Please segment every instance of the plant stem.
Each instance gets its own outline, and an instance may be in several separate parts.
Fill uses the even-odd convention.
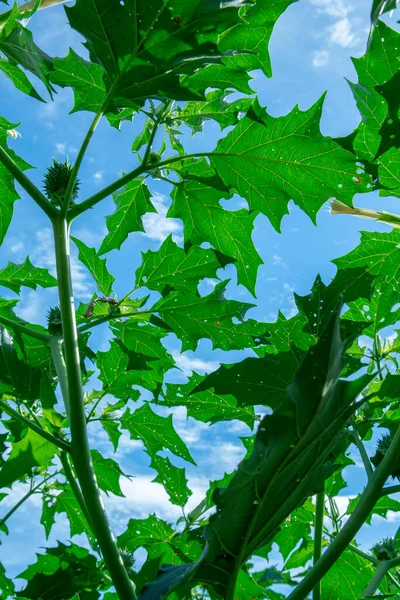
[[[28,419],[19,413],[10,406],[4,401],[0,400],[0,408],[6,413],[11,416],[15,419],[20,422],[25,426],[33,430],[42,437],[56,446],[62,450],[67,452],[71,452],[71,445],[66,441],[60,438],[55,437],[55,436],[34,422]]]
[[[354,442],[357,447],[361,457],[366,473],[368,481],[372,477],[373,469],[370,461],[361,438],[356,428],[353,426],[352,430],[352,434]]]
[[[400,427],[399,427],[382,462],[375,470],[362,495],[360,500],[352,514],[335,539],[318,561],[288,597],[288,600],[304,600],[315,586],[329,570],[347,547],[362,526],[381,495],[382,488],[391,472],[400,452]]]
[[[117,593],[121,600],[136,600],[136,595],[130,579],[124,566],[106,515],[95,476],[87,434],[86,421],[81,378],[80,361],[75,318],[75,312],[70,265],[69,225],[66,219],[61,217],[53,220],[57,272],[59,289],[60,308],[62,320],[66,368],[67,372],[70,412],[70,428],[71,434],[72,456],[75,469],[86,506],[90,508],[90,516],[96,538]]]
[[[387,573],[389,569],[389,561],[379,561],[378,565],[374,575],[368,585],[365,589],[363,593],[362,598],[370,597],[374,596],[374,595],[380,584],[382,580]]]
[[[76,480],[70,464],[69,456],[65,452],[61,452],[60,458],[63,468],[65,476],[67,480],[70,485],[75,497],[90,528],[91,532],[93,532],[93,527],[91,521],[90,515],[88,510],[79,485]],[[94,540],[93,535],[89,535],[90,541],[93,546]]]
[[[52,338],[50,342],[50,347],[54,365],[56,370],[58,381],[60,388],[67,416],[68,421],[70,424],[70,409],[69,405],[68,382],[67,378],[65,361],[63,352],[62,347],[62,342],[60,338]]]
[[[7,169],[15,179],[44,212],[49,218],[53,218],[59,212],[54,208],[43,194],[23,172],[5,150],[0,145],[0,161]]]
[[[400,492],[400,485],[396,485],[392,486],[384,487],[381,491],[381,496],[385,496],[393,494],[398,493]]]
[[[315,565],[321,556],[322,550],[322,545],[323,525],[325,502],[325,494],[324,489],[316,495],[316,508],[314,530],[314,543],[313,564]],[[321,600],[321,580],[316,585],[313,590],[313,600]]]
[[[7,317],[0,316],[0,324],[4,325],[6,328],[10,328],[18,331],[23,334],[47,343],[50,343],[51,339],[51,336],[34,330],[18,322],[11,319],[5,318]]]
[[[148,169],[155,170],[173,163],[188,159],[201,157],[216,153],[207,152],[209,153],[198,153],[172,157],[153,165],[148,165],[142,164],[137,167],[101,190],[81,203],[71,207],[68,213],[68,217],[69,223],[90,208],[92,208],[102,200],[119,189],[139,175],[147,171]]]
[[[42,486],[50,479],[57,475],[59,472],[55,472],[47,477],[34,487],[29,490],[6,514],[0,521],[0,529],[4,525],[9,518],[17,511],[20,506]]]

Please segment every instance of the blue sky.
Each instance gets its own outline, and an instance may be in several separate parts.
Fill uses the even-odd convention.
[[[327,90],[322,122],[322,133],[332,136],[347,135],[357,125],[359,118],[346,78],[357,81],[350,57],[363,55],[368,34],[370,2],[363,0],[301,0],[289,8],[275,27],[270,46],[274,78],[268,81],[259,71],[253,74],[252,88],[258,92],[260,101],[274,117],[285,114],[297,103],[304,111]],[[279,308],[287,317],[294,314],[293,291],[306,295],[319,272],[326,283],[336,272],[331,260],[346,253],[358,243],[360,228],[387,231],[387,226],[350,218],[330,217],[327,207],[319,212],[317,227],[292,203],[282,223],[282,234],[277,234],[264,216],[257,217],[254,241],[265,264],[260,267],[257,289],[257,305],[248,315],[273,322]],[[72,106],[72,92],[60,90],[53,103],[43,104],[17,93],[5,77],[0,76],[0,115],[17,124],[22,136],[9,144],[37,169],[28,174],[40,186],[44,171],[54,157],[73,161],[92,116],[86,113],[67,114]],[[198,465],[187,469],[190,485],[194,492],[188,507],[200,501],[210,479],[217,479],[233,469],[245,452],[238,435],[250,435],[247,427],[237,421],[209,426],[187,419],[183,408],[174,411],[174,425],[188,445]],[[148,469],[149,462],[139,442],[132,442],[124,434],[118,454],[124,470],[136,478],[122,483],[127,499],[105,498],[116,533],[122,532],[129,517],[143,517],[154,511],[161,517],[172,520],[180,516],[180,510],[171,506],[161,486],[150,482],[156,474]],[[116,292],[121,296],[133,287],[134,271],[140,263],[140,252],[149,248],[155,250],[170,232],[178,243],[183,239],[180,220],[164,219],[168,204],[169,185],[153,181],[151,189],[159,215],[149,214],[144,217],[146,232],[131,235],[120,250],[108,254],[108,268],[117,278]],[[82,197],[88,196],[134,166],[130,146],[142,123],[140,118],[123,125],[121,133],[112,129],[106,121],[101,123],[86,156],[81,174]],[[22,200],[16,203],[14,220],[1,251],[0,268],[9,260],[19,263],[29,254],[33,264],[54,270],[51,232],[47,220],[22,191]],[[10,535],[0,547],[0,559],[12,577],[34,560],[34,551],[45,544],[44,531],[38,523],[41,509],[39,498],[33,498],[9,521]],[[68,29],[62,6],[40,12],[29,22],[37,44],[51,55],[64,56],[70,46],[86,57],[78,35]],[[191,368],[201,372],[213,370],[219,363],[238,361],[243,354],[212,351],[210,343],[203,339],[197,352],[179,355],[180,343],[171,336],[167,342],[182,369],[182,374],[173,376],[183,381]],[[95,211],[75,222],[73,233],[88,245],[98,247],[106,231],[104,217],[113,211],[112,199],[106,199]],[[43,323],[48,306],[56,304],[56,291],[22,292],[18,313],[29,321]],[[396,532],[400,518],[392,514],[388,522],[374,517],[372,527],[365,526],[358,539],[368,549],[375,539]],[[73,274],[77,300],[87,301],[95,290],[93,281],[73,255]],[[191,148],[211,149],[221,134],[217,125],[209,123],[188,143]],[[395,200],[370,194],[354,199],[359,205],[398,212]],[[365,480],[356,455],[357,465],[348,470],[349,485],[340,501],[345,507],[347,496],[359,492]],[[230,294],[243,300],[254,300],[243,287],[237,287],[234,267],[228,267],[227,276],[232,278]],[[112,449],[103,432],[92,429],[92,443],[112,457]],[[67,522],[59,516],[49,542],[68,539]],[[8,510],[25,491],[19,483],[2,503],[0,514]],[[107,333],[104,328],[94,335],[98,349],[108,348]],[[400,13],[384,18],[395,29]],[[36,87],[46,96],[39,83]]]

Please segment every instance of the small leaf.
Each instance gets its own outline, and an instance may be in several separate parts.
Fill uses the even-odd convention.
[[[4,269],[0,270],[0,285],[7,287],[17,293],[19,293],[22,285],[36,290],[38,286],[45,288],[49,287],[53,287],[57,285],[57,280],[46,270],[48,269],[34,267],[30,261],[28,256],[23,263],[19,265],[9,262],[7,266]]]
[[[124,495],[121,489],[119,481],[123,473],[117,462],[109,458],[104,458],[99,451],[94,449],[91,452],[94,469],[99,486],[105,493],[111,492],[117,496],[124,497]]]
[[[112,286],[115,279],[108,271],[106,264],[106,259],[100,259],[94,248],[89,248],[81,241],[74,237],[71,238],[79,249],[78,258],[90,272],[94,279],[100,291],[108,297],[112,291]]]
[[[135,179],[130,182],[120,191],[112,195],[116,206],[116,211],[111,215],[106,218],[107,227],[109,232],[102,243],[98,253],[100,255],[104,254],[114,249],[120,249],[121,245],[127,238],[130,233],[136,231],[144,231],[142,220],[142,216],[148,212],[157,212],[150,201],[151,194],[143,179]]]
[[[185,444],[174,429],[171,414],[166,418],[160,416],[153,412],[148,403],[146,403],[132,414],[128,408],[121,418],[121,427],[129,432],[131,439],[142,441],[147,449],[151,457],[154,457],[157,452],[163,450],[169,450],[176,455],[194,464],[195,464]]]
[[[187,481],[184,469],[174,466],[169,459],[154,454],[150,466],[157,471],[157,476],[152,481],[162,484],[168,494],[171,503],[182,507],[185,506],[189,498],[192,494],[191,490],[187,487]]]

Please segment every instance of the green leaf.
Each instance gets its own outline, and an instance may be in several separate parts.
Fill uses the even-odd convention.
[[[239,113],[247,111],[250,107],[252,100],[249,98],[241,98],[230,103],[225,101],[226,94],[219,90],[214,90],[206,94],[206,102],[202,101],[195,101],[187,102],[183,109],[178,109],[176,116],[172,118],[172,125],[174,121],[183,122],[191,127],[193,134],[202,131],[204,122],[211,119],[219,123],[222,129],[228,126],[235,125],[238,121],[239,117]]]
[[[193,373],[188,383],[184,384],[167,384],[163,402],[158,403],[171,407],[176,406],[185,406],[188,416],[202,422],[212,424],[222,421],[235,419],[243,421],[252,429],[256,418],[253,408],[241,405],[232,394],[224,394],[214,393],[207,389],[203,391],[202,382],[206,382],[204,387],[208,387],[208,376],[203,376]]]
[[[117,462],[109,458],[104,458],[100,452],[94,449],[91,452],[94,469],[99,487],[108,494],[109,491],[118,496],[125,497],[121,489],[119,481],[121,476],[124,475]]]
[[[104,390],[118,398],[125,399],[131,398],[136,400],[138,396],[137,390],[132,389],[132,385],[138,385],[141,380],[141,375],[138,371],[128,370],[129,356],[113,339],[110,343],[110,348],[104,352],[97,351],[96,356],[96,362],[97,366],[100,370],[100,374],[99,378],[103,382]]]
[[[33,467],[38,466],[47,467],[51,464],[51,460],[58,451],[55,446],[30,429],[23,439],[16,443],[12,444],[12,450],[4,465],[0,470],[0,488],[9,486],[29,473]]]
[[[161,555],[164,548],[174,534],[174,530],[169,524],[153,515],[145,519],[130,519],[126,531],[118,537],[118,543],[119,547],[125,548],[133,553],[137,549],[141,547],[145,548],[152,557]]]
[[[202,278],[217,278],[217,270],[225,266],[223,258],[216,251],[193,246],[186,252],[172,240],[172,235],[169,235],[158,250],[154,252],[150,250],[142,254],[142,264],[136,272],[136,286],[144,287],[162,293],[167,287],[184,292],[192,293]]]
[[[1,162],[0,165],[0,244],[2,244],[7,231],[12,219],[14,202],[20,198],[15,189],[14,179],[7,169]],[[15,154],[12,150],[7,147],[7,131],[15,128],[17,124],[8,121],[0,116],[0,145],[6,150],[8,154],[17,164],[21,170],[25,170],[31,168],[31,166]]]
[[[154,457],[157,452],[164,450],[169,450],[176,455],[194,464],[195,464],[186,446],[173,427],[172,416],[162,417],[153,412],[147,402],[143,406],[137,409],[132,413],[127,409],[121,418],[121,427],[129,432],[131,439],[142,441],[151,457]]]
[[[205,377],[193,391],[201,392],[212,387],[215,394],[222,395],[230,394],[235,397],[239,407],[262,405],[275,409],[284,398],[286,391],[305,355],[304,351],[294,346],[289,352],[281,352],[275,355],[269,353],[260,358],[247,358],[241,362],[230,365],[223,365],[217,370]]]
[[[378,169],[380,183],[388,189],[390,190],[390,195],[400,196],[400,161],[398,148],[392,148],[380,157],[380,165]]]
[[[89,248],[81,241],[74,237],[71,238],[78,248],[79,251],[78,258],[90,272],[96,283],[99,289],[105,296],[109,296],[112,292],[112,286],[115,279],[108,271],[106,264],[106,259],[100,259],[94,248]]]
[[[296,107],[286,116],[275,118],[270,116],[256,105],[225,138],[218,142],[215,152],[210,157],[213,166],[226,184],[234,189],[248,201],[250,209],[264,213],[278,231],[283,216],[288,213],[288,203],[291,198],[315,223],[317,212],[328,199],[335,197],[349,204],[354,194],[366,191],[369,177],[365,176],[365,185],[357,183],[359,176],[354,155],[342,148],[330,138],[322,136],[319,127],[323,100],[319,100],[308,111],[301,111]]]
[[[0,392],[12,394],[23,400],[34,400],[38,398],[40,394],[41,371],[27,364],[20,359],[13,344],[13,340],[5,329],[0,324]]]
[[[350,341],[341,339],[339,320],[341,305],[334,313],[324,333],[317,344],[310,349],[288,388],[286,396],[272,414],[267,414],[261,423],[256,438],[253,451],[248,459],[241,462],[228,487],[214,494],[217,511],[210,518],[205,535],[209,542],[209,554],[212,559],[205,562],[198,570],[196,577],[206,577],[220,595],[224,595],[230,574],[234,568],[235,558],[240,553],[245,561],[271,540],[277,529],[294,509],[302,505],[306,498],[320,489],[321,482],[329,476],[334,468],[331,463],[330,455],[349,419],[358,406],[356,399],[371,378],[365,377],[349,382],[339,380],[344,352]]]
[[[115,452],[117,451],[120,437],[121,437],[122,433],[119,429],[119,424],[115,421],[105,419],[101,419],[100,421],[103,428],[107,434],[110,441],[113,446]]]
[[[70,533],[71,537],[82,533],[91,534],[91,530],[87,522],[75,496],[71,488],[69,486],[64,488],[62,492],[57,495],[55,499],[55,513],[58,514],[65,513],[68,518],[70,529]]]
[[[113,249],[120,249],[121,245],[127,238],[129,234],[135,231],[144,231],[142,220],[143,215],[148,212],[157,212],[150,201],[151,194],[143,179],[135,179],[130,182],[121,190],[112,195],[116,206],[116,211],[105,219],[109,233],[103,241],[99,250],[98,254],[101,255]]]
[[[165,458],[154,454],[150,466],[157,471],[157,476],[152,481],[159,483],[163,485],[169,497],[171,503],[179,506],[184,507],[192,493],[188,487],[184,468],[179,468],[173,465],[168,458]]]
[[[165,323],[171,327],[176,335],[182,340],[182,352],[186,350],[195,350],[200,339],[207,338],[211,340],[214,348],[225,350],[249,348],[257,346],[265,331],[265,326],[252,319],[244,321],[244,313],[254,305],[226,299],[224,295],[227,281],[219,283],[210,294],[202,297],[191,294],[171,293],[165,298],[161,298],[152,308],[153,312],[158,312]],[[233,319],[239,320],[238,325]]]
[[[20,293],[21,287],[22,286],[28,287],[36,290],[38,286],[45,288],[49,287],[53,287],[57,285],[57,281],[46,269],[33,266],[28,256],[23,263],[18,265],[10,261],[5,268],[0,270],[0,285],[7,287],[17,293]]]
[[[231,193],[225,194],[207,185],[207,178],[211,177],[214,173],[204,160],[199,161],[191,161],[189,165],[184,164],[194,176],[203,177],[203,181],[192,180],[177,186],[173,194],[173,203],[167,214],[168,217],[179,218],[183,220],[185,241],[199,245],[205,241],[209,242],[217,251],[234,260],[238,271],[238,282],[246,287],[254,294],[257,271],[262,261],[255,248],[252,239],[253,224],[256,214],[243,209],[233,211],[224,209],[220,203],[221,199],[230,197]]]
[[[49,81],[49,75],[53,67],[51,57],[45,53],[34,43],[31,31],[19,25],[6,37],[0,39],[0,51],[5,54],[8,59],[14,64],[18,64],[39,78],[43,83],[51,96],[54,90]]]
[[[387,233],[373,232],[361,232],[361,242],[356,248],[344,256],[333,261],[339,269],[348,268],[363,268],[366,272],[376,276],[381,276],[387,286],[392,284],[395,286],[398,279],[398,275],[400,256],[400,232],[394,228],[392,231]]]
[[[72,87],[74,94],[74,106],[71,112],[82,110],[97,112],[105,98],[105,85],[103,81],[104,70],[99,65],[86,61],[78,55],[70,48],[67,56],[63,58],[55,58],[53,64],[54,69],[50,74],[50,81],[55,84],[61,87]]]
[[[177,587],[189,579],[193,574],[198,565],[197,563],[190,563],[182,565],[163,565],[158,572],[156,581],[147,583],[142,590],[137,600],[163,600],[168,597],[171,598],[171,592]]]
[[[329,571],[322,581],[322,596],[324,600],[359,600],[362,596],[364,590],[374,574],[374,567],[367,561],[350,550],[345,550]]]
[[[11,62],[4,59],[0,59],[0,69],[12,82],[17,89],[28,95],[41,101],[44,101],[39,94],[38,94],[26,75],[19,67],[15,65]]]

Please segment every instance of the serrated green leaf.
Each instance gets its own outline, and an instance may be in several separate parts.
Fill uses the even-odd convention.
[[[44,101],[39,94],[38,94],[26,75],[22,70],[11,62],[4,59],[0,59],[0,69],[12,82],[17,89],[28,95],[41,101]]]
[[[30,429],[29,429],[24,438],[20,441],[13,444],[11,453],[2,467],[0,471],[0,488],[9,486],[29,473],[33,467],[38,466],[48,467],[51,463],[52,458],[58,451],[55,446]]]
[[[137,548],[142,547],[146,549],[151,557],[158,556],[162,553],[164,547],[174,534],[174,530],[171,525],[151,514],[147,519],[130,519],[126,531],[118,537],[118,543],[119,547],[125,548],[133,553]]]
[[[18,64],[39,78],[43,83],[51,96],[54,90],[49,81],[49,74],[53,68],[52,59],[36,45],[33,39],[31,31],[19,25],[11,31],[8,36],[0,39],[0,51],[5,54],[7,58],[15,64]]]
[[[185,506],[189,498],[193,494],[187,485],[187,481],[184,468],[179,468],[173,465],[168,458],[165,458],[157,455],[153,455],[150,467],[157,471],[157,476],[152,481],[159,483],[163,485],[169,497],[171,503],[182,507]]]
[[[74,106],[71,112],[82,110],[97,112],[105,98],[106,90],[103,80],[104,71],[101,66],[85,60],[77,55],[71,47],[67,56],[63,58],[55,58],[53,64],[54,69],[50,74],[50,81],[55,84],[61,87],[72,87],[74,94]]]
[[[55,514],[65,513],[67,515],[69,523],[71,537],[80,534],[85,533],[90,535],[91,531],[77,500],[73,492],[69,487],[65,487],[56,497],[55,504]]]
[[[374,568],[370,563],[350,550],[345,550],[329,571],[322,581],[322,598],[325,600],[359,600],[372,577],[374,573]]]
[[[0,392],[12,394],[23,400],[34,400],[38,398],[40,394],[40,387],[41,373],[40,369],[32,367],[20,359],[13,344],[13,340],[4,328],[0,324]]]
[[[100,259],[95,249],[87,246],[80,240],[72,236],[71,238],[79,249],[78,258],[90,272],[96,283],[99,289],[105,296],[109,296],[112,291],[112,286],[115,279],[108,271],[106,264],[106,259]]]
[[[257,271],[262,261],[255,248],[252,239],[253,223],[257,213],[251,213],[245,209],[233,211],[224,209],[219,202],[224,198],[229,198],[231,194],[224,194],[217,190],[210,187],[204,182],[192,180],[177,186],[173,194],[173,203],[167,214],[168,217],[179,218],[183,220],[185,241],[200,245],[204,241],[208,242],[218,251],[234,260],[238,271],[238,282],[246,287],[254,294]],[[205,178],[213,176],[213,171],[205,161],[192,161],[188,167],[193,175]]]
[[[207,389],[200,391],[202,382],[207,379],[207,375],[202,377],[194,372],[187,384],[167,384],[163,402],[158,403],[171,407],[176,406],[184,406],[187,411],[187,415],[199,421],[212,424],[221,421],[236,419],[242,421],[252,428],[256,419],[253,408],[241,405],[232,394],[224,394],[214,393]]]
[[[49,287],[53,287],[57,285],[57,281],[46,269],[33,266],[28,256],[23,263],[18,265],[10,261],[7,266],[0,271],[0,285],[7,287],[17,293],[19,293],[22,285],[36,290],[38,286],[45,288]]]
[[[99,487],[108,494],[109,491],[118,496],[125,497],[121,489],[119,481],[123,473],[117,462],[109,458],[104,458],[98,450],[93,449],[91,452],[94,469]]]
[[[319,127],[322,105],[320,100],[305,112],[295,107],[287,116],[275,118],[270,116],[256,104],[253,113],[248,113],[224,139],[218,142],[215,153],[210,155],[211,163],[226,184],[230,186],[248,201],[250,209],[261,212],[267,216],[275,228],[279,231],[281,219],[288,213],[288,203],[291,198],[315,223],[317,212],[328,199],[335,197],[349,204],[354,194],[366,191],[369,177],[365,175],[365,183],[358,184],[359,176],[354,155],[342,148],[330,138],[322,136]]]
[[[142,441],[152,458],[158,451],[165,450],[169,450],[176,455],[186,460],[195,464],[185,444],[174,429],[171,415],[165,418],[160,416],[153,412],[148,403],[131,413],[128,408],[121,418],[121,427],[129,432],[131,439]]]
[[[228,126],[234,125],[238,122],[239,114],[247,111],[250,107],[252,100],[248,98],[243,98],[230,102],[226,102],[226,96],[224,92],[219,90],[214,90],[206,94],[206,102],[202,101],[194,101],[186,103],[182,109],[178,109],[177,113],[172,119],[172,124],[174,121],[183,122],[191,128],[193,134],[202,131],[204,122],[208,120],[214,120],[220,125],[222,129]]]
[[[142,254],[142,264],[136,272],[136,286],[143,286],[162,293],[166,287],[190,293],[196,288],[201,279],[208,278],[217,278],[217,270],[224,267],[224,259],[214,251],[201,248],[193,245],[187,252],[174,243],[170,234],[156,252],[149,250]]]
[[[252,319],[244,321],[244,314],[253,305],[232,300],[228,300],[224,296],[226,282],[220,282],[209,295],[200,297],[193,294],[182,294],[178,292],[170,294],[165,298],[161,298],[151,309],[158,312],[163,320],[172,328],[174,332],[182,341],[182,351],[196,349],[198,341],[203,338],[211,339],[214,348],[225,350],[249,348],[257,346],[265,331],[266,326]],[[234,319],[240,320],[238,324]]]
[[[99,250],[98,254],[101,255],[113,249],[120,249],[121,245],[127,238],[129,234],[135,231],[144,231],[142,220],[143,215],[147,212],[157,212],[150,201],[151,194],[143,179],[135,179],[130,182],[121,190],[112,195],[116,206],[115,212],[106,218],[107,227],[109,232],[103,241]]]

